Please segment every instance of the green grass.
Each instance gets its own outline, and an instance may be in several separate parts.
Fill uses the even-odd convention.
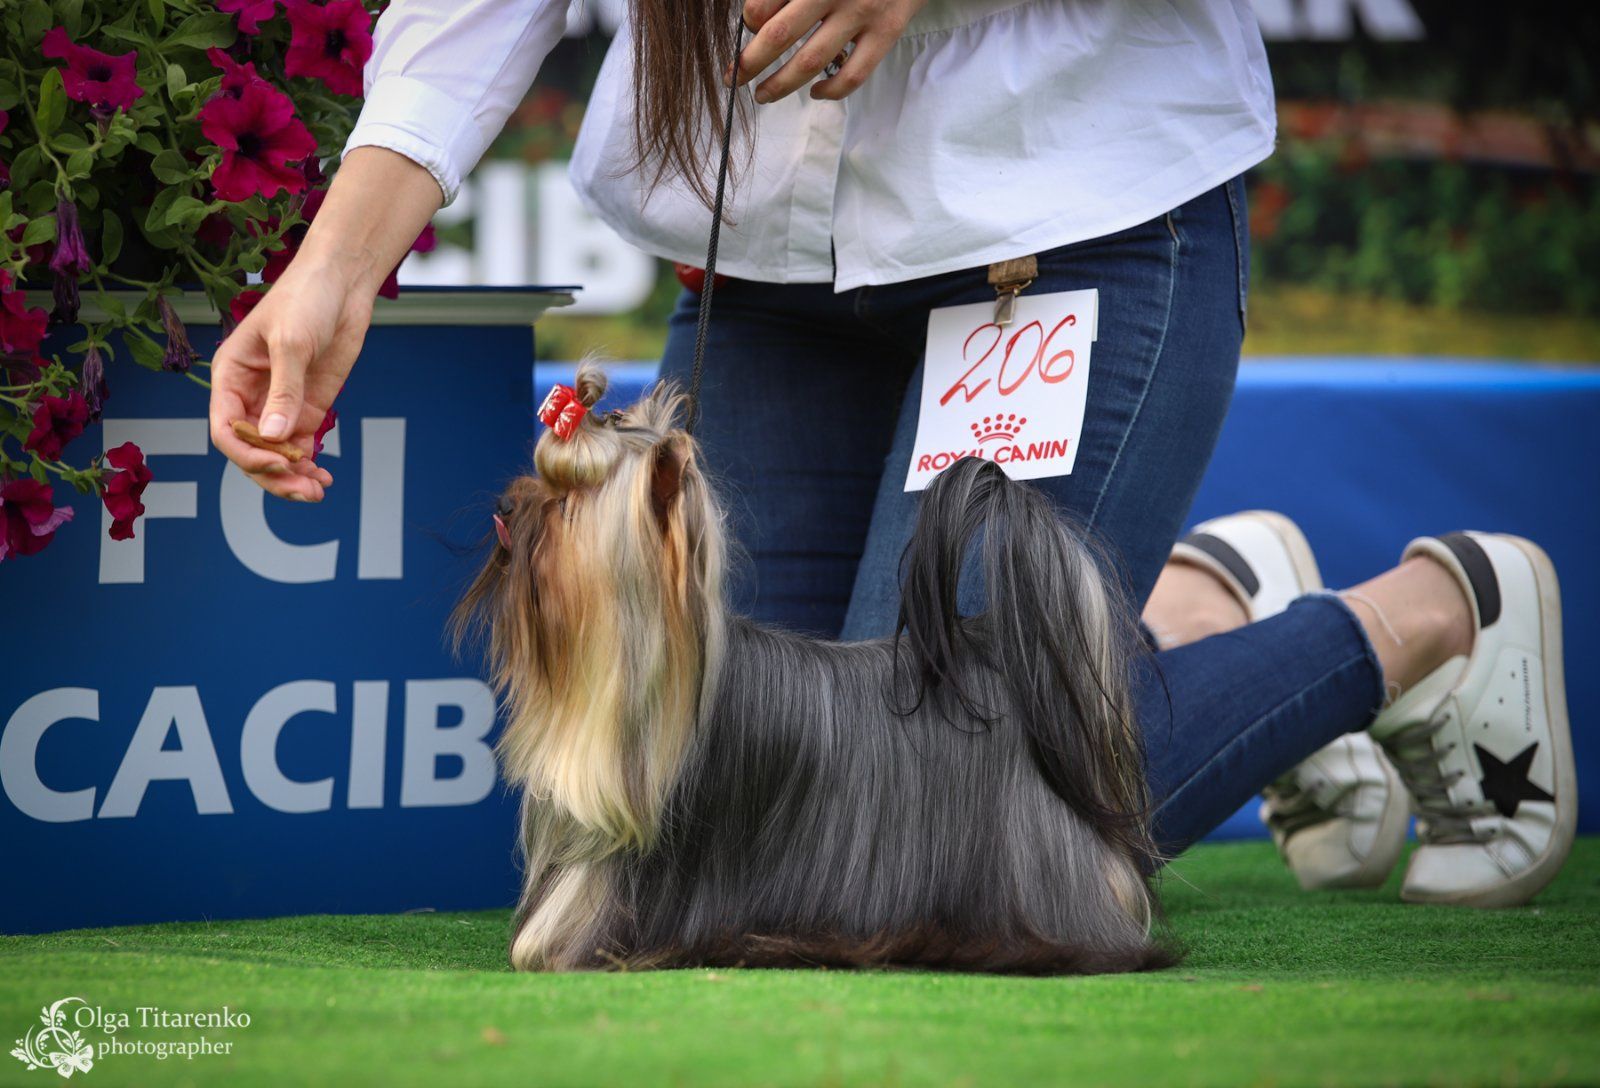
[[[1477,1084],[1600,1084],[1600,839],[1580,840],[1562,877],[1531,908],[1495,913],[1403,906],[1396,900],[1397,876],[1379,893],[1300,894],[1265,843],[1205,846],[1180,859],[1163,883],[1172,923],[1191,951],[1185,963],[1166,973],[1132,977],[1020,979],[905,972],[709,971],[553,976],[513,975],[504,968],[505,912],[304,918],[118,928],[0,939],[0,1029],[21,1036],[45,1003],[75,993],[108,1010],[231,1008],[251,1013],[252,1026],[230,1032],[126,1029],[118,1038],[232,1038],[233,1054],[191,1059],[106,1055],[86,1077],[91,1085],[608,1085]],[[60,1079],[0,1054],[0,1084],[48,1085]]]

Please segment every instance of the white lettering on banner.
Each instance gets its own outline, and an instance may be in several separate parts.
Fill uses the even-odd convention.
[[[389,684],[385,681],[355,681],[353,690],[350,771],[346,806],[351,809],[378,809],[383,807],[383,793]]]
[[[619,238],[612,229],[590,213],[579,200],[564,164],[547,164],[534,170],[539,213],[536,256],[539,275],[546,283],[583,285],[569,311],[576,314],[625,312],[645,301],[655,283],[657,264]]]
[[[469,178],[458,199],[435,216],[435,225],[442,228],[473,222],[473,240],[470,249],[443,240],[432,253],[412,253],[402,264],[398,276],[401,285],[521,285],[531,282],[583,285],[573,305],[562,308],[565,313],[621,313],[634,309],[646,299],[657,282],[657,260],[630,245],[584,207],[571,184],[567,162],[551,162],[532,167],[516,162],[487,162]]]
[[[91,787],[68,791],[55,790],[44,784],[37,774],[37,748],[46,731],[57,722],[75,719],[99,722],[99,693],[91,688],[59,688],[38,693],[24,702],[13,714],[0,738],[0,787],[20,812],[41,822],[73,822],[90,819],[93,813],[95,790]]]
[[[149,784],[154,781],[186,781],[190,785],[198,815],[231,813],[233,809],[196,687],[155,687],[98,813],[101,818],[135,817]],[[162,748],[168,735],[175,727],[179,746],[173,750]]]
[[[492,752],[484,739],[495,724],[494,696],[486,685],[477,680],[445,679],[407,681],[401,795],[401,807],[425,807],[475,804],[488,795],[494,784],[495,770]],[[455,756],[462,761],[461,773],[450,778],[439,777],[437,764],[439,756]],[[447,706],[461,710],[460,721],[454,726],[440,727],[440,711]]]
[[[995,323],[995,303],[987,302],[934,309],[929,316],[918,423],[904,491],[925,489],[938,473],[964,456],[981,457],[1003,466],[1008,475],[1019,481],[1070,474],[1075,463],[1086,406],[1091,347],[1097,335],[1098,293],[1096,289],[1018,296],[1012,322],[1003,328]]]
[[[192,481],[168,481],[158,471],[157,478],[147,485],[142,497],[145,511],[135,536],[127,541],[112,541],[108,536],[113,520],[109,510],[102,505],[102,523],[99,580],[100,584],[135,584],[144,582],[146,542],[152,531],[151,521],[163,518],[196,518],[198,486]],[[204,457],[210,448],[207,419],[107,419],[103,427],[105,447],[108,451],[130,441],[138,445],[148,458],[178,455]]]
[[[1254,0],[1255,15],[1265,40],[1294,40],[1345,41],[1355,37],[1355,15],[1359,13],[1363,27],[1373,39],[1383,41],[1419,40],[1425,37],[1425,29],[1410,0]]]
[[[262,578],[286,584],[304,584],[335,580],[339,543],[337,539],[309,545],[298,545],[283,541],[269,527],[266,516],[267,493],[234,464],[229,463],[224,471],[219,502],[219,514],[224,537],[230,549],[243,565]],[[325,435],[323,455],[338,456],[341,446],[338,428]]]
[[[406,423],[405,418],[365,418],[361,420],[362,454],[357,576],[361,580],[399,579],[403,577],[404,474]]]
[[[359,421],[362,434],[356,576],[360,581],[403,578],[404,485],[406,419],[370,416]],[[266,513],[267,494],[230,462],[222,473],[218,498],[218,516],[227,547],[246,568],[262,578],[288,585],[335,581],[339,539],[304,545],[285,542],[271,530]],[[198,517],[197,484],[192,481],[169,481],[164,465],[144,494],[146,512],[139,533],[129,541],[112,541],[106,531],[100,534],[100,583],[128,584],[145,582],[146,526],[150,518]],[[205,454],[209,448],[207,422],[202,419],[107,419],[105,428],[107,450],[128,440],[140,445],[148,457]],[[347,419],[325,437],[323,456],[339,456],[341,451],[340,430],[356,423]],[[104,512],[103,521],[109,530],[110,513]]]
[[[154,688],[97,813],[95,786],[59,790],[43,782],[38,769],[38,749],[50,727],[72,719],[100,723],[100,692],[84,688],[55,688],[34,695],[17,707],[0,734],[0,789],[21,814],[46,823],[137,817],[150,782],[177,781],[188,783],[199,816],[234,813],[211,730],[196,686]],[[488,797],[495,782],[495,762],[488,737],[495,722],[495,699],[487,685],[473,677],[406,681],[400,795],[400,807],[467,806]],[[245,787],[263,805],[285,813],[318,813],[332,809],[333,776],[300,782],[285,775],[278,761],[279,737],[286,723],[300,713],[338,714],[337,685],[320,679],[284,683],[265,693],[247,712],[240,734],[240,764]],[[354,681],[352,702],[348,808],[383,808],[389,681]],[[177,747],[162,748],[175,729]]]
[[[277,744],[282,730],[293,717],[305,712],[336,713],[336,691],[333,682],[307,680],[284,684],[267,692],[254,705],[246,718],[241,735],[241,765],[246,785],[262,804],[282,812],[299,813],[326,811],[331,808],[333,781],[331,776],[308,782],[292,780],[282,772],[277,757]]]

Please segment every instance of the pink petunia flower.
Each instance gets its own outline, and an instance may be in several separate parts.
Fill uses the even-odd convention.
[[[88,253],[79,222],[77,208],[72,201],[58,198],[56,215],[57,221],[57,240],[49,264],[54,276],[53,292],[55,307],[50,317],[56,323],[70,323],[76,320],[79,308],[79,277],[91,270],[94,263]]]
[[[80,435],[89,421],[90,407],[78,389],[71,389],[66,397],[43,396],[33,412],[33,429],[24,441],[23,448],[34,452],[47,461],[59,460],[65,446]]]
[[[304,0],[284,0],[291,27],[291,42],[285,58],[286,75],[319,78],[335,93],[356,96],[363,94],[362,69],[372,52],[371,17],[360,0],[331,0],[323,5]]]
[[[212,183],[219,198],[233,203],[255,195],[272,197],[280,191],[301,192],[306,185],[302,171],[294,165],[316,151],[316,141],[304,124],[294,116],[293,104],[287,96],[264,82],[243,86],[237,97],[221,92],[207,101],[200,111],[202,133],[223,151],[223,157],[213,173]]]
[[[265,297],[264,292],[253,290],[245,290],[238,293],[230,302],[229,307],[230,315],[235,323],[241,323],[245,318]]]
[[[162,323],[167,344],[161,368],[176,373],[185,373],[191,368],[196,356],[188,338],[186,328],[167,297],[162,295],[157,301],[158,314]]]
[[[324,447],[324,440],[326,436],[337,424],[337,411],[330,407],[326,413],[323,420],[316,430],[313,437],[313,459],[320,455]]]
[[[238,15],[238,30],[245,35],[254,35],[260,32],[262,23],[273,18],[276,13],[276,0],[217,0],[217,10],[227,13],[234,13]]]
[[[207,57],[215,67],[223,73],[218,93],[237,99],[250,87],[260,85],[271,87],[271,84],[257,73],[253,62],[238,62],[226,51],[216,47],[212,47],[207,50]]]
[[[56,529],[75,515],[71,507],[58,508],[54,505],[52,488],[28,476],[0,483],[0,561],[17,556],[26,556],[38,553],[52,541]]]
[[[129,108],[145,93],[136,80],[137,52],[131,51],[118,55],[110,55],[91,48],[73,43],[64,27],[56,26],[46,33],[41,43],[41,51],[46,58],[65,60],[68,66],[62,73],[63,87],[68,98],[108,110]]]
[[[26,293],[14,289],[9,272],[0,268],[0,356],[30,356],[35,353],[46,331],[48,316],[43,308],[26,308]]]
[[[107,452],[106,462],[118,471],[106,478],[101,500],[114,519],[108,535],[116,541],[134,538],[134,522],[146,512],[141,497],[153,477],[141,449],[131,441]]]
[[[109,386],[105,376],[104,356],[97,345],[91,345],[86,353],[80,375],[80,383],[89,412],[88,418],[92,422],[98,421],[101,417],[104,405],[110,395]]]

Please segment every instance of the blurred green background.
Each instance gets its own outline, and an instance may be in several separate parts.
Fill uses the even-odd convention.
[[[1600,360],[1600,12],[1596,5],[1509,4],[1471,0],[1255,0],[1279,98],[1278,153],[1249,173],[1253,270],[1246,354],[1444,355],[1587,362]],[[619,9],[615,0],[588,0],[491,154],[492,163],[522,163],[549,176],[568,156]],[[635,281],[634,297],[612,312],[554,313],[540,325],[540,358],[570,360],[593,348],[619,359],[657,358],[678,283],[664,261]],[[534,261],[526,278],[591,282],[580,267],[545,268]],[[467,219],[442,226],[442,237],[468,248],[481,229]]]

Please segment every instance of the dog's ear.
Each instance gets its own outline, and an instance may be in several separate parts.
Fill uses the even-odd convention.
[[[682,441],[677,436],[671,436],[658,443],[654,450],[650,484],[652,507],[659,526],[665,531],[669,513],[673,504],[681,493],[687,452]]]

